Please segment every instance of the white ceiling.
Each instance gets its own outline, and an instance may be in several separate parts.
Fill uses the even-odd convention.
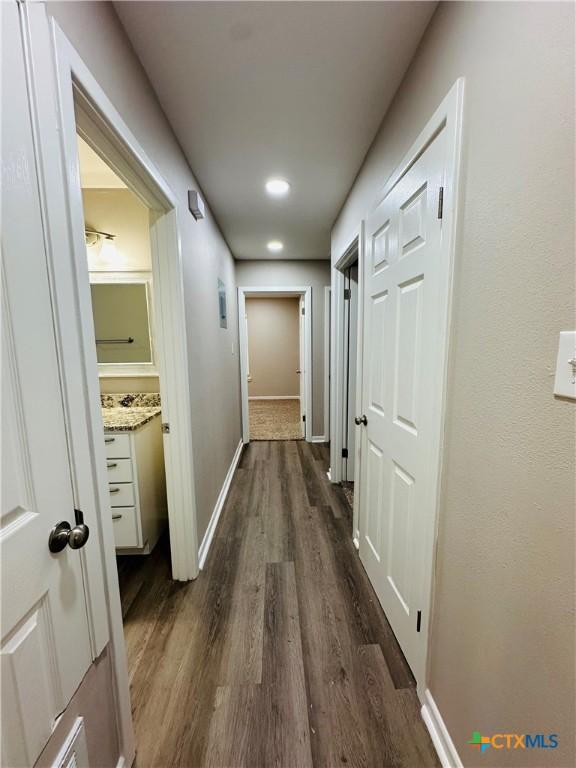
[[[148,75],[193,170],[236,258],[279,258],[304,259],[329,258],[331,228],[437,3],[406,2],[117,2],[114,6]],[[281,176],[292,182],[291,196],[278,201],[268,198],[264,190],[264,181],[271,176]],[[269,239],[282,239],[285,251],[273,257],[265,248]]]

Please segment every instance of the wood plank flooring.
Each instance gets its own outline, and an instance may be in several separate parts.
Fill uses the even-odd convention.
[[[137,768],[176,766],[183,768],[256,766],[285,768],[350,766],[401,767],[436,766],[440,765],[420,716],[414,681],[351,542],[351,512],[342,489],[327,480],[328,447],[297,441],[251,443],[243,453],[203,571],[194,583],[171,582],[167,539],[162,540],[149,558],[119,558],[119,571],[137,745]]]

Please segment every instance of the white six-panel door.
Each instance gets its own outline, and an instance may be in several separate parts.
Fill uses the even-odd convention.
[[[445,167],[446,141],[442,130],[382,201],[366,222],[363,381],[363,405],[368,424],[362,427],[362,488],[360,518],[360,556],[408,662],[415,668],[421,655],[418,614],[424,602],[424,547],[428,546],[429,519],[435,512],[433,447],[436,443],[441,389],[437,371],[443,336],[443,303],[447,302],[441,257],[442,222],[439,218],[439,196]]]
[[[3,103],[11,108],[2,110],[2,479],[0,530],[2,593],[1,619],[2,765],[32,766],[52,732],[57,717],[66,706],[91,662],[87,617],[79,551],[68,548],[56,555],[49,553],[48,538],[52,526],[63,519],[74,525],[74,508],[45,251],[21,37],[16,3],[2,3],[2,77]]]

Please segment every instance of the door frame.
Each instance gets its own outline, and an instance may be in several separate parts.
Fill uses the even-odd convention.
[[[198,551],[193,463],[189,371],[184,297],[182,257],[177,217],[177,198],[55,22],[52,22],[58,60],[59,113],[64,153],[69,165],[66,182],[73,247],[78,259],[85,253],[84,219],[76,144],[76,132],[90,145],[151,211],[150,240],[153,290],[152,297],[158,372],[162,390],[162,421],[170,430],[164,434],[164,446],[173,579],[185,581],[198,576]],[[79,310],[84,340],[84,373],[93,377],[93,319],[87,306],[80,305]],[[79,300],[89,289],[88,270],[75,270],[75,295]],[[93,425],[100,433],[101,415],[98,406],[92,414]]]
[[[90,302],[90,292],[76,136],[77,130],[156,215],[150,219],[155,308],[159,371],[163,381],[163,420],[173,424],[171,435],[164,441],[169,480],[170,534],[174,578],[185,581],[198,575],[198,554],[193,467],[189,377],[182,275],[182,258],[177,221],[177,199],[56,22],[49,15],[44,4],[21,4],[28,35],[27,55],[33,83],[32,111],[38,146],[41,202],[47,223],[46,246],[54,298],[54,317],[75,501],[91,527],[93,546],[82,549],[81,556],[93,659],[98,656],[109,641],[114,674],[113,687],[118,716],[118,736],[121,761],[130,766],[136,753],[131,710],[127,663],[112,526],[105,463],[96,356]]]
[[[362,220],[348,238],[346,246],[333,264],[331,280],[331,335],[332,339],[330,371],[330,415],[331,429],[330,452],[330,480],[334,483],[340,483],[344,480],[342,450],[344,446],[344,432],[343,425],[346,391],[346,378],[344,365],[346,357],[346,332],[345,304],[343,296],[345,284],[344,271],[357,260],[358,264],[358,323],[356,381],[356,409],[358,413],[361,407],[362,362],[363,319],[364,239],[364,221]],[[358,470],[360,451],[359,440],[356,440],[354,481],[353,540],[358,547],[357,529],[359,482]]]
[[[152,314],[155,324],[154,348],[162,398],[163,441],[173,579],[185,581],[198,576],[198,550],[194,483],[189,372],[181,257],[175,197],[133,136],[125,134],[118,115],[102,112],[76,70],[73,74],[74,97],[71,105],[64,105],[64,109],[76,107],[75,130],[151,210],[150,236],[152,276]],[[69,174],[69,201],[77,240],[75,246],[79,255],[83,246],[79,225],[83,212],[79,176]],[[92,316],[85,304],[79,303],[86,350],[85,366],[91,367],[92,350],[86,348],[94,337]],[[70,134],[71,127],[69,123],[62,130],[68,158],[76,137]],[[76,273],[76,290],[80,297],[84,290],[84,274]]]
[[[312,286],[284,286],[280,287],[252,286],[239,286],[237,290],[238,294],[238,323],[239,337],[242,426],[242,440],[244,444],[250,443],[249,430],[249,408],[247,370],[248,372],[248,338],[246,318],[246,299],[253,296],[290,297],[303,297],[305,317],[304,350],[304,355],[306,363],[304,391],[305,395],[304,412],[306,416],[304,435],[307,442],[312,442],[312,291]]]
[[[306,412],[306,392],[307,370],[305,338],[305,323],[306,319],[305,314],[304,296],[300,295],[298,303],[298,367],[299,373],[299,402],[301,433],[301,437],[305,439],[306,433],[306,423],[305,418]],[[246,331],[248,334],[248,322],[246,322]]]
[[[69,161],[68,190],[77,257],[84,254],[84,217],[76,145],[76,131],[90,145],[151,211],[150,240],[153,290],[152,297],[158,372],[162,391],[162,422],[170,428],[163,436],[173,579],[180,581],[194,579],[198,574],[198,551],[190,390],[186,319],[184,301],[183,269],[177,213],[177,198],[61,31],[53,21],[59,67],[60,115],[65,156]],[[86,345],[91,347],[94,335],[91,311],[81,307],[81,322]],[[89,287],[84,274],[76,273],[76,290],[78,297]],[[92,374],[92,349],[88,349],[84,365],[88,374]],[[95,426],[99,428],[102,414],[96,408]]]
[[[363,372],[363,329],[365,236],[364,220],[361,220],[348,239],[347,244],[332,267],[332,309],[331,324],[332,344],[331,367],[331,407],[330,480],[336,484],[343,480],[343,461],[342,457],[344,402],[346,387],[346,380],[344,367],[346,338],[345,331],[344,272],[357,258],[358,266],[358,305],[357,334],[356,387],[356,411],[361,414],[362,404]],[[362,490],[360,481],[361,439],[355,439],[355,446],[353,521],[352,536],[354,546],[359,549],[359,519],[360,499]]]
[[[439,353],[438,370],[440,377],[440,404],[437,415],[437,424],[430,460],[434,476],[433,486],[434,508],[432,518],[424,532],[425,555],[423,565],[424,582],[422,592],[422,656],[413,672],[417,683],[417,691],[422,704],[427,707],[426,689],[429,671],[429,660],[430,632],[434,597],[437,544],[446,422],[446,399],[452,325],[453,287],[458,230],[458,217],[461,195],[460,180],[463,122],[464,78],[458,78],[417,138],[379,192],[370,212],[374,211],[435,139],[441,131],[446,130],[446,154],[440,251],[440,268],[446,299],[440,321],[442,331]]]
[[[323,442],[330,442],[331,438],[330,390],[331,370],[331,352],[330,348],[331,330],[331,286],[324,286],[324,369],[323,373],[324,377],[324,400],[323,404],[324,410],[324,421]]]

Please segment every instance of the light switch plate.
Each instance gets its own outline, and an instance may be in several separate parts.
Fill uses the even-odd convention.
[[[560,332],[554,389],[554,394],[559,396],[576,399],[576,331],[567,331],[565,332]]]

